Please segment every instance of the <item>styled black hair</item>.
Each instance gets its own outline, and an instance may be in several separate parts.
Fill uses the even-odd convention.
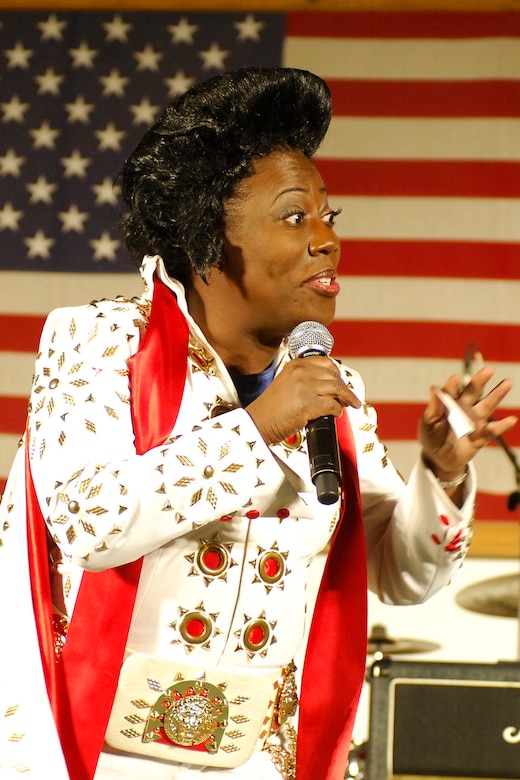
[[[253,174],[252,160],[278,150],[297,150],[309,158],[313,155],[323,139],[331,119],[331,97],[327,84],[316,75],[300,69],[250,67],[224,73],[195,85],[168,106],[153,127],[149,129],[125,163],[119,177],[123,198],[129,210],[121,221],[123,237],[135,263],[140,264],[145,254],[159,254],[163,258],[168,274],[187,283],[196,272],[204,279],[209,266],[222,267],[222,243],[216,232],[224,227],[224,200],[233,195],[237,182]]]

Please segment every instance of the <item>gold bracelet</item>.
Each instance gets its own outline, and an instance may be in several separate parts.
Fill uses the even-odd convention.
[[[454,488],[460,485],[465,481],[468,474],[467,468],[466,471],[461,475],[453,480],[446,481],[442,480],[437,477],[438,482],[441,488],[445,489],[449,489]]]

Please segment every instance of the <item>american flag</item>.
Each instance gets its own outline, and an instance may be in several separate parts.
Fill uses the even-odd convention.
[[[379,411],[380,432],[398,469],[407,476],[418,453],[417,422],[431,385],[477,365],[482,358],[496,366],[496,381],[508,375],[515,383],[507,409],[520,412],[520,370],[516,356],[520,307],[520,13],[395,12],[345,13],[304,11],[287,14],[242,13],[0,12],[0,51],[3,62],[0,93],[0,481],[2,490],[24,423],[34,357],[44,316],[55,306],[78,304],[114,294],[134,294],[141,285],[121,246],[116,227],[121,207],[113,181],[122,161],[163,106],[195,81],[241,65],[285,65],[310,69],[327,80],[333,93],[334,118],[317,160],[329,189],[331,205],[344,208],[337,227],[342,240],[341,291],[334,330],[335,354],[362,372],[368,397]],[[476,460],[479,481],[478,520],[516,520],[506,501],[517,486],[515,447],[520,446],[520,430],[507,433],[505,446],[489,446]]]

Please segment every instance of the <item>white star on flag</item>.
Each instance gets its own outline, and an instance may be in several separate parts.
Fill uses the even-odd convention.
[[[165,78],[164,81],[168,88],[168,97],[173,98],[178,95],[183,94],[186,90],[190,88],[195,81],[195,79],[187,77],[183,71],[178,71],[173,78]]]
[[[58,41],[62,40],[64,30],[67,26],[67,22],[58,18],[56,14],[52,13],[46,20],[38,23],[38,26],[41,31],[42,40],[47,41],[53,40]]]
[[[78,149],[74,149],[69,157],[59,158],[64,168],[64,174],[65,178],[78,177],[83,179],[86,175],[86,171],[91,162],[88,158],[83,157]]]
[[[202,66],[203,70],[215,69],[216,70],[222,70],[225,66],[225,60],[229,55],[229,51],[221,49],[218,43],[212,43],[208,49],[200,52],[200,56],[203,61],[203,65]]]
[[[76,232],[83,233],[85,229],[84,223],[89,217],[88,213],[84,212],[80,212],[76,204],[71,204],[68,210],[66,211],[59,212],[59,218],[62,223],[62,232],[68,232],[72,231]]]
[[[253,14],[247,14],[244,20],[235,23],[235,27],[238,31],[238,40],[244,41],[247,40],[260,40],[261,31],[264,27],[264,23],[256,19]]]
[[[8,69],[19,67],[23,69],[29,69],[29,60],[33,55],[33,51],[25,48],[21,42],[17,42],[13,49],[6,49],[4,53],[8,61]]]
[[[171,34],[173,43],[185,43],[190,44],[194,42],[194,35],[199,29],[198,25],[190,24],[186,17],[182,17],[177,24],[171,25],[168,26],[168,30]]]
[[[149,126],[153,124],[161,108],[159,105],[153,105],[148,98],[143,98],[139,104],[131,105],[129,108],[133,115],[133,125],[144,125]]]
[[[118,69],[113,68],[107,76],[101,76],[100,81],[103,85],[103,95],[107,97],[113,95],[122,97],[125,93],[125,88],[129,82],[129,78],[122,76]]]
[[[50,257],[50,249],[55,243],[53,239],[45,235],[44,231],[39,229],[34,235],[35,236],[25,238],[24,241],[28,248],[28,258],[42,258],[46,259]]]
[[[23,215],[23,211],[14,209],[10,202],[6,202],[0,212],[0,230],[19,230],[19,226],[18,224],[20,219]]]
[[[95,131],[95,135],[99,140],[99,150],[105,150],[109,149],[118,150],[121,148],[121,143],[126,135],[125,131],[118,130],[113,122],[109,122],[103,130]]]
[[[121,15],[120,14],[116,14],[111,22],[102,23],[106,31],[106,38],[107,42],[118,41],[125,43],[127,41],[129,32],[133,27],[130,23],[125,23]]]
[[[29,131],[29,133],[34,140],[34,148],[42,148],[53,149],[56,145],[56,140],[60,134],[60,130],[51,127],[48,121],[43,121],[40,127]]]
[[[8,102],[0,103],[0,108],[2,109],[4,122],[14,122],[21,123],[25,121],[25,113],[30,109],[30,104],[28,103],[21,102],[19,96],[14,94]]]
[[[48,68],[44,74],[35,76],[35,81],[39,84],[38,93],[43,95],[45,94],[58,95],[60,90],[60,86],[64,80],[65,77],[58,74],[52,68]]]
[[[20,176],[20,171],[22,166],[25,162],[26,158],[17,156],[15,150],[11,148],[6,151],[5,155],[0,156],[0,175],[3,176],[9,176],[8,175],[16,177]]]
[[[90,115],[94,110],[96,106],[92,103],[87,103],[82,95],[78,95],[72,103],[66,103],[64,107],[68,114],[68,122],[75,122],[88,123],[90,120]]]
[[[89,47],[87,42],[82,41],[78,47],[69,50],[69,53],[72,58],[72,68],[78,68],[83,67],[89,69],[89,70],[94,68],[94,62],[99,53],[99,52]]]
[[[93,184],[92,189],[96,196],[95,201],[96,205],[101,205],[106,204],[113,205],[117,205],[120,188],[116,186],[111,178],[105,177],[101,184]]]
[[[119,241],[111,238],[110,234],[105,230],[98,239],[93,239],[89,242],[94,250],[94,261],[105,259],[110,260],[114,260],[116,256],[116,250],[121,245]]]
[[[30,192],[30,203],[46,203],[48,204],[52,202],[52,194],[58,189],[58,185],[48,182],[46,176],[40,175],[36,181],[26,185],[26,189]]]
[[[158,71],[159,69],[160,63],[164,56],[162,52],[155,51],[153,47],[148,44],[143,50],[135,52],[135,58],[138,63],[138,70]]]

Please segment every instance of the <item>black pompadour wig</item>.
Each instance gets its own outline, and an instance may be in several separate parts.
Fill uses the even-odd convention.
[[[172,102],[148,131],[123,166],[119,179],[127,211],[121,221],[123,237],[135,263],[140,264],[144,255],[159,254],[163,258],[168,274],[186,283],[197,272],[203,279],[211,266],[222,267],[222,243],[217,234],[224,226],[224,201],[233,195],[237,183],[253,173],[252,160],[276,151],[296,150],[311,158],[322,141],[331,119],[331,98],[329,89],[322,79],[308,71],[286,68],[255,68],[251,67],[223,73],[196,85]]]

